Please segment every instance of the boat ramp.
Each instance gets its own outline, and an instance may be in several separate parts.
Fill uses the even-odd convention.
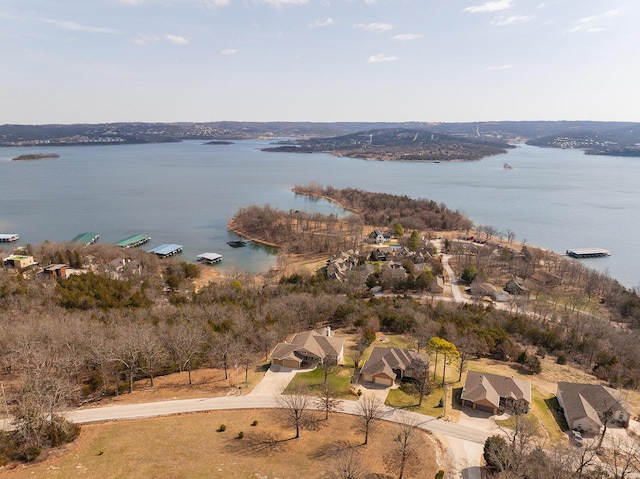
[[[214,264],[220,262],[222,259],[222,255],[216,253],[206,252],[197,256],[196,258],[199,262],[209,264]]]
[[[99,235],[95,233],[90,232],[86,232],[84,233],[79,234],[71,240],[73,241],[71,242],[77,243],[81,243],[87,246],[92,244],[99,240]]]
[[[16,241],[19,239],[19,235],[17,234],[0,234],[0,242],[11,242]]]
[[[611,256],[610,251],[600,248],[580,248],[576,249],[566,250],[566,255],[577,259],[602,257]]]
[[[151,253],[155,253],[158,257],[163,258],[169,257],[179,253],[183,251],[183,245],[173,244],[163,244],[159,246],[148,251]]]
[[[148,242],[152,239],[151,236],[146,235],[142,234],[133,235],[126,238],[116,243],[116,245],[125,248],[135,247],[139,246]]]

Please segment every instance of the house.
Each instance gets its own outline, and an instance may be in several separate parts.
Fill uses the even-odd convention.
[[[327,260],[327,268],[326,273],[328,278],[340,281],[346,279],[348,272],[357,267],[360,262],[359,250],[349,250],[349,251],[336,254],[331,256],[329,260]]]
[[[43,269],[42,274],[46,275],[50,275],[57,278],[67,278],[67,270],[68,266],[65,264],[53,264],[48,266]]]
[[[489,296],[493,300],[497,302],[505,302],[509,301],[509,296],[506,292],[497,290],[496,287],[489,283],[483,283],[478,281],[474,281],[471,285],[470,289],[472,295],[479,297]]]
[[[533,273],[530,277],[531,280],[542,286],[556,286],[560,285],[562,281],[560,277],[556,275],[542,270],[538,270]]]
[[[627,404],[620,392],[612,388],[600,385],[564,382],[558,382],[556,395],[558,402],[561,407],[570,430],[578,430],[590,435],[595,435],[599,433],[604,424],[603,421],[607,420],[611,423],[628,427],[630,416]]]
[[[33,256],[23,255],[17,255],[13,254],[4,259],[4,264],[12,267],[16,269],[22,269],[30,267],[37,264],[34,260]]]
[[[430,292],[438,294],[442,294],[444,291],[444,278],[445,277],[436,275],[431,281],[428,288]]]
[[[417,353],[402,348],[396,347],[385,348],[383,347],[374,347],[372,352],[369,358],[363,366],[360,372],[360,377],[362,381],[387,386],[392,386],[396,380],[400,380],[406,377],[411,377],[411,368],[412,364],[418,357]]]
[[[461,395],[462,405],[470,407],[475,410],[490,412],[495,415],[500,411],[507,409],[515,410],[521,412],[528,412],[531,401],[531,381],[475,371],[469,371]]]
[[[294,335],[290,342],[278,343],[271,354],[270,358],[272,366],[277,366],[298,369],[308,365],[323,364],[338,364],[342,361],[344,354],[344,338],[336,338],[330,327],[326,327],[319,330],[309,331]]]
[[[505,291],[515,296],[524,295],[529,295],[529,290],[521,284],[517,282],[515,278],[511,278],[506,284],[504,288]]]
[[[385,242],[386,238],[383,232],[378,229],[375,229],[371,234],[372,239],[373,239],[376,244],[382,244]]]

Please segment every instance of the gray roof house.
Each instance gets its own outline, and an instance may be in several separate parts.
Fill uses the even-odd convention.
[[[418,357],[417,353],[402,348],[396,347],[384,348],[386,347],[374,347],[370,356],[363,366],[360,372],[360,377],[362,381],[369,382],[386,386],[392,386],[396,379],[401,379],[404,377],[411,377],[411,365]]]
[[[528,412],[531,401],[531,381],[475,371],[469,371],[462,392],[461,398],[463,406],[467,406],[476,409],[497,414],[499,410],[512,409],[522,412]]]
[[[628,427],[630,415],[627,403],[619,391],[605,386],[581,383],[559,382],[556,395],[558,402],[564,413],[569,429],[575,429],[590,435],[597,435],[603,426],[603,422],[607,416],[610,422]]]
[[[339,364],[344,355],[345,338],[336,338],[330,327],[320,329],[296,334],[289,342],[278,343],[271,354],[270,358],[272,366],[277,366],[298,369],[306,365],[321,364]]]

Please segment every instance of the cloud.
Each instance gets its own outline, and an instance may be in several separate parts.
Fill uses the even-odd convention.
[[[237,53],[237,49],[232,48],[228,48],[221,51],[220,52],[221,55],[225,56],[229,56],[234,55]]]
[[[333,19],[330,17],[325,18],[319,19],[314,22],[309,23],[309,27],[312,28],[324,27],[333,25],[334,23]]]
[[[188,40],[184,37],[177,35],[172,34],[158,35],[151,35],[139,34],[136,38],[132,39],[132,43],[143,46],[154,42],[167,41],[176,44],[184,45],[188,44]]]
[[[163,38],[170,42],[176,44],[188,44],[188,40],[185,38],[181,36],[172,34],[165,34]]]
[[[42,21],[45,23],[53,25],[64,30],[74,31],[78,32],[89,33],[113,34],[117,34],[121,33],[116,30],[110,28],[100,27],[96,27],[84,25],[78,23],[73,21],[65,21],[55,20],[47,18],[43,18]]]
[[[119,3],[126,5],[133,6],[137,6],[142,4],[146,1],[144,0],[119,0]]]
[[[528,22],[532,17],[524,15],[515,15],[507,17],[502,16],[495,18],[492,22],[493,25],[500,26],[505,26],[514,24],[519,23]]]
[[[511,69],[512,66],[508,64],[504,64],[502,65],[496,65],[485,68],[485,71],[489,71],[506,70]]]
[[[393,62],[397,60],[397,57],[383,54],[376,54],[378,55],[373,55],[369,57],[368,62],[371,63],[386,63]]]
[[[605,30],[604,24],[610,23],[612,19],[618,16],[623,12],[623,8],[615,8],[617,9],[612,9],[598,15],[594,15],[581,18],[574,22],[574,25],[566,30],[565,33],[574,33],[578,32],[593,33],[601,32]]]
[[[396,35],[391,39],[394,41],[409,41],[421,38],[423,36],[419,34],[398,34],[400,35]]]
[[[211,8],[221,7],[228,6],[231,4],[231,0],[200,0],[200,3],[206,7]]]
[[[513,2],[512,0],[496,0],[487,2],[481,5],[477,5],[465,8],[462,12],[475,13],[484,13],[491,12],[500,11],[508,9],[512,6]]]
[[[296,5],[300,5],[307,4],[309,0],[255,0],[259,3],[267,4],[275,8],[282,8],[283,6]]]
[[[373,23],[365,24],[359,23],[361,24],[354,24],[354,28],[362,29],[370,32],[381,33],[393,29],[394,27],[393,25],[384,23]]]

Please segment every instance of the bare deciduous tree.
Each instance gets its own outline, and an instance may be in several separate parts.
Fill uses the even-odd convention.
[[[284,394],[276,396],[275,401],[283,418],[284,422],[295,427],[296,433],[295,438],[300,438],[300,425],[311,407],[313,398],[309,394],[309,390],[305,387],[299,386],[294,388],[289,394]]]
[[[389,412],[385,407],[383,401],[377,396],[373,394],[364,394],[359,400],[356,407],[359,424],[361,431],[365,434],[363,445],[369,444],[368,443],[369,434],[373,431],[377,422],[386,416]]]
[[[384,462],[387,470],[398,474],[398,479],[403,479],[405,475],[412,476],[420,469],[422,462],[416,443],[416,434],[418,433],[421,422],[416,415],[405,412],[401,412],[397,420],[400,431],[392,447],[384,456]]]
[[[325,420],[328,420],[329,414],[331,412],[336,412],[341,410],[343,401],[337,398],[337,394],[335,388],[330,384],[325,382],[316,396],[315,400],[317,407],[325,412]]]

